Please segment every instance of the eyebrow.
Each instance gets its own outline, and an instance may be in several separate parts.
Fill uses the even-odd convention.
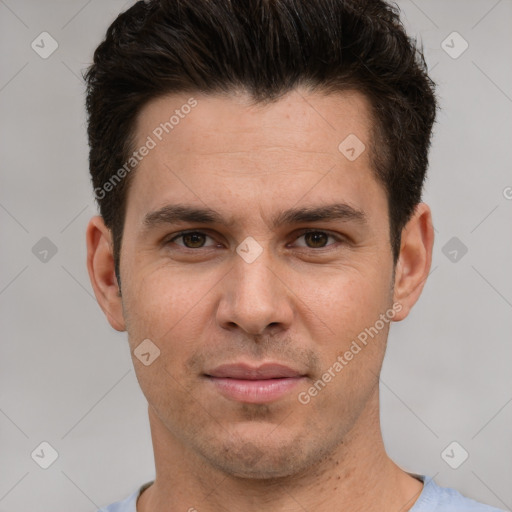
[[[287,224],[289,225],[302,223],[341,220],[346,221],[355,221],[361,224],[366,224],[367,220],[364,212],[344,203],[336,203],[317,207],[309,206],[289,209],[278,213],[271,221],[274,228]],[[225,220],[220,213],[207,207],[203,208],[194,207],[181,204],[175,204],[162,207],[145,215],[143,222],[144,227],[149,230],[160,225],[171,224],[182,222],[206,224],[215,224],[234,225],[234,220]]]

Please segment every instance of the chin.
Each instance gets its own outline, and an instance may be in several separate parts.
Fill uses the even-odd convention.
[[[268,458],[263,456],[252,464],[248,459],[233,460],[233,459],[218,461],[209,461],[224,473],[232,477],[246,480],[265,481],[283,479],[292,476],[295,472],[291,464],[286,464],[278,463],[274,460],[265,460]]]
[[[291,438],[287,443],[281,443],[277,444],[265,442],[248,441],[244,443],[237,444],[231,441],[218,449],[211,449],[203,455],[212,466],[232,477],[255,480],[271,480],[284,479],[310,470],[311,466],[321,461],[328,453],[324,453],[322,448],[311,446],[307,447],[296,441],[290,442]]]

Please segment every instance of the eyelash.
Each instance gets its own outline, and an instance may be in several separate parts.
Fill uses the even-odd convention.
[[[338,243],[343,243],[344,239],[327,231],[320,230],[316,229],[305,229],[300,231],[294,240],[295,241],[309,233],[320,233],[325,235],[329,238],[335,239]],[[176,240],[183,237],[188,234],[199,234],[212,239],[214,238],[204,232],[195,230],[189,230],[187,231],[183,231],[175,235],[171,238],[165,242],[165,245],[172,243]],[[317,251],[325,250],[336,244],[328,244],[325,246],[317,248],[304,246],[300,249],[308,249],[312,250]],[[183,245],[180,245],[183,249],[193,251],[209,248],[214,246],[210,246],[194,248],[187,247]]]

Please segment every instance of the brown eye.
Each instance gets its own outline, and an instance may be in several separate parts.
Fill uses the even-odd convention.
[[[212,239],[209,236],[201,232],[192,231],[179,234],[169,241],[177,244],[178,245],[190,249],[197,249],[205,247],[211,247],[215,243],[207,245],[206,244],[207,239]],[[182,243],[176,242],[181,239]]]
[[[314,248],[324,247],[327,243],[329,237],[326,233],[322,232],[308,232],[303,235],[308,246]]]
[[[341,242],[340,238],[336,236],[323,231],[313,230],[309,230],[311,231],[306,231],[296,238],[295,245],[301,248],[317,249],[321,249],[329,247],[335,245],[332,241],[329,244],[329,239],[334,240],[334,242]]]
[[[203,246],[205,241],[205,237],[203,234],[199,233],[188,233],[184,235],[183,236],[183,241],[186,246],[190,248],[198,248]]]

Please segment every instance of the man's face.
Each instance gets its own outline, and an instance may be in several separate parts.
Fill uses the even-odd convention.
[[[386,193],[372,174],[369,157],[370,113],[366,97],[354,92],[325,96],[294,91],[275,104],[250,106],[245,97],[192,95],[198,103],[169,133],[154,131],[188,100],[188,95],[175,95],[153,101],[143,109],[138,119],[136,149],[144,145],[149,135],[156,144],[139,163],[129,190],[121,256],[121,275],[123,314],[132,352],[147,338],[159,348],[161,354],[147,367],[133,356],[137,377],[157,421],[172,441],[185,447],[191,459],[235,475],[263,478],[296,474],[331,454],[374,404],[389,322],[376,322],[392,307],[393,269]],[[177,220],[170,207],[214,210],[218,219]],[[336,215],[312,217],[284,214],[330,207]],[[367,147],[354,161],[353,157],[362,146],[337,147],[352,133]],[[356,340],[360,348],[349,361],[344,355]],[[365,346],[357,336],[373,326]],[[196,233],[179,236],[184,230]]]

